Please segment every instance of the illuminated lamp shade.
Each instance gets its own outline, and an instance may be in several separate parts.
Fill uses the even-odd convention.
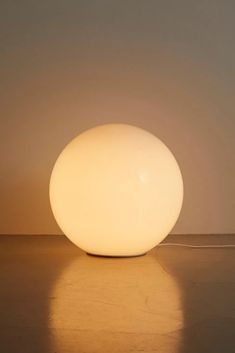
[[[92,128],[82,133],[68,144],[60,154],[53,169],[50,181],[50,202],[55,219],[63,232],[72,242],[85,251],[90,254],[106,256],[135,256],[144,254],[162,241],[168,234],[176,223],[182,206],[183,196],[183,185],[182,176],[178,165],[173,155],[163,142],[150,133],[140,128],[124,124],[107,124]]]

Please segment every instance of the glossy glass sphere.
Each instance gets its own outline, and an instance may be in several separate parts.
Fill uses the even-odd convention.
[[[50,182],[50,200],[53,213],[58,224],[66,236],[74,243],[88,253],[107,256],[132,256],[144,254],[164,239],[174,226],[181,210],[183,198],[183,182],[179,167],[173,155],[163,142],[152,134],[140,128],[123,124],[107,124],[90,129],[82,133],[68,144],[60,154],[53,169]]]

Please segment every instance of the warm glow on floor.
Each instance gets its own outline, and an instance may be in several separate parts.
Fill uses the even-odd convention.
[[[163,345],[165,353],[176,353],[181,343],[181,330],[184,324],[180,289],[175,279],[163,269],[154,256],[148,255],[134,259],[102,259],[93,257],[79,256],[63,271],[54,285],[50,295],[53,299],[50,304],[50,325],[52,329],[52,345],[57,353],[70,352],[81,352],[85,353],[102,352],[136,352],[135,347],[149,352],[158,348],[160,353]]]

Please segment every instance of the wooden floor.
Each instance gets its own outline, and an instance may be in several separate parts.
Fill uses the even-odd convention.
[[[0,236],[0,353],[127,353],[131,352],[188,353],[235,353],[235,248],[186,248],[174,246],[157,247],[145,256],[133,258],[107,258],[88,256],[77,248],[62,236]],[[235,236],[170,236],[167,241],[180,243],[205,244],[235,244]]]

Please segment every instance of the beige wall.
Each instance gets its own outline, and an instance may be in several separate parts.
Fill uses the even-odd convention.
[[[1,121],[0,142],[1,146],[0,163],[1,167],[0,198],[0,234],[58,234],[59,230],[50,211],[48,195],[48,182],[55,159],[65,144],[80,132],[95,125],[112,122],[121,122],[133,124],[151,131],[164,141],[174,152],[183,173],[185,188],[185,201],[180,218],[173,233],[235,233],[235,189],[234,185],[235,169],[234,157],[235,145],[234,91],[235,85],[234,5],[230,2],[214,1],[199,2],[191,1],[76,1],[43,1],[32,4],[25,1],[5,4],[1,16],[3,58],[1,68]]]

